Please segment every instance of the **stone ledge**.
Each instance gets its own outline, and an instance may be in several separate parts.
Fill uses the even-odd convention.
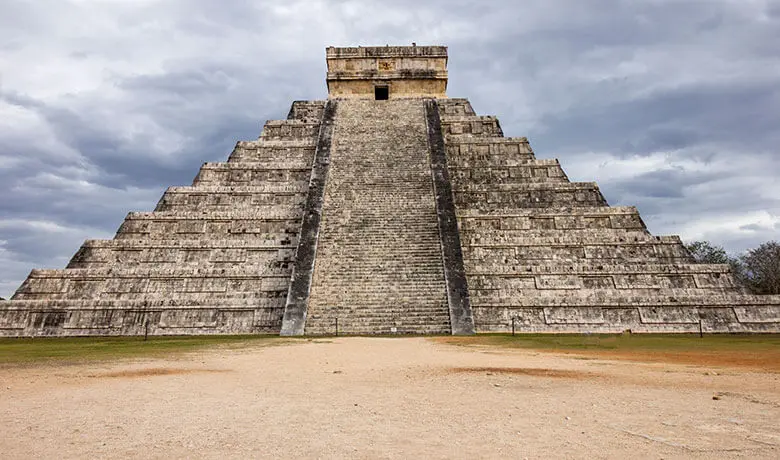
[[[663,298],[653,306],[643,306],[635,304],[610,304],[601,303],[586,305],[547,305],[474,307],[476,322],[480,332],[507,332],[512,330],[523,333],[618,333],[628,329],[636,333],[752,333],[780,333],[780,298],[770,305],[761,304],[742,306],[711,301],[713,297],[724,298],[728,296],[708,296],[701,302],[668,304]],[[731,296],[731,300],[738,302],[737,296]]]
[[[286,279],[290,277],[282,272],[266,275],[255,272],[249,272],[244,269],[229,268],[191,267],[187,268],[183,267],[170,268],[136,267],[130,268],[113,267],[109,268],[73,269],[32,269],[28,279],[44,279],[48,278],[65,279],[85,279],[92,278],[96,279],[143,278],[151,279],[156,278],[193,278],[256,279],[275,278]]]
[[[279,215],[262,215],[256,212],[242,211],[209,211],[205,212],[195,211],[168,211],[134,212],[129,213],[126,217],[126,221],[170,221],[193,220],[223,221],[227,222],[239,220],[282,221],[292,221],[299,222],[301,217],[301,212],[297,210],[292,210],[288,213],[284,213]]]
[[[326,47],[326,59],[350,58],[399,57],[447,57],[447,46],[433,45],[431,46],[382,46],[372,47]]]
[[[485,210],[467,209],[457,210],[458,218],[471,219],[492,219],[508,217],[531,217],[535,218],[552,217],[571,217],[574,215],[581,217],[607,217],[613,215],[638,215],[637,207],[631,206],[591,207],[564,207],[552,207],[541,210],[525,209],[516,209],[512,208]]]
[[[483,308],[558,307],[584,307],[617,308],[700,306],[716,307],[780,308],[780,296],[763,296],[728,292],[720,293],[702,292],[698,289],[680,290],[667,294],[651,294],[633,295],[627,291],[594,289],[592,290],[581,290],[577,293],[568,292],[564,293],[538,293],[485,304],[474,302],[475,306]]]
[[[261,185],[208,185],[186,186],[172,186],[167,189],[165,193],[198,194],[202,195],[207,194],[238,193],[246,194],[259,193],[263,193],[300,194],[299,184],[291,185],[287,183],[269,181]],[[305,173],[310,171],[310,168],[291,170],[293,171]]]
[[[461,184],[453,189],[454,193],[462,192],[482,192],[486,193],[493,192],[537,191],[542,191],[565,192],[586,190],[591,191],[595,191],[599,190],[597,183],[593,182],[529,182],[525,183],[501,183],[489,184],[471,183]]]
[[[526,236],[520,233],[510,240],[507,235],[492,235],[488,238],[482,237],[471,237],[467,239],[466,247],[507,248],[534,246],[554,247],[561,246],[593,246],[623,244],[629,245],[640,244],[682,244],[680,237],[675,235],[656,236],[645,232],[633,232],[628,235],[604,234],[596,231],[591,234],[583,235],[539,236]],[[461,232],[468,234],[469,232]]]
[[[190,302],[183,305],[162,304],[158,302],[133,302],[113,301],[113,305],[105,305],[96,301],[83,301],[53,308],[57,301],[42,302],[38,305],[29,305],[30,301],[0,302],[0,337],[40,336],[95,336],[160,335],[197,335],[279,333],[281,322],[282,307],[277,304],[262,306],[243,305],[240,301],[225,298],[220,302]],[[7,309],[4,304],[28,304],[27,309]]]
[[[204,163],[201,167],[201,171],[205,170],[212,171],[235,171],[274,170],[303,170],[310,171],[310,160],[293,160],[282,158],[274,161],[288,161],[294,164],[288,166],[282,165],[269,165],[268,162],[262,161],[221,162],[210,162]]]
[[[90,248],[113,249],[134,248],[139,248],[150,249],[154,248],[165,249],[252,249],[266,250],[285,249],[290,249],[290,244],[281,244],[285,240],[290,241],[289,235],[271,240],[269,239],[253,238],[249,237],[245,240],[213,239],[206,239],[152,240],[137,239],[107,240],[86,240],[81,247]]]
[[[473,144],[523,144],[528,146],[530,154],[530,143],[526,137],[458,137],[456,138],[448,139],[445,146],[460,145],[458,146]],[[463,118],[469,118],[468,116]]]
[[[460,165],[449,165],[449,171],[467,170],[490,169],[505,169],[515,167],[531,168],[536,167],[560,167],[561,165],[557,159],[545,159],[528,158],[519,160],[516,166],[498,165],[493,164],[464,166]]]
[[[423,69],[400,69],[392,71],[372,70],[346,71],[335,71],[327,72],[326,80],[329,82],[339,81],[360,80],[425,80],[429,79],[446,81],[449,73],[445,70]]]
[[[621,274],[619,275],[636,274],[702,274],[709,273],[730,274],[730,267],[725,264],[676,263],[670,264],[633,264],[629,263],[618,265],[602,263],[559,264],[551,265],[508,265],[479,270],[473,266],[484,263],[484,260],[465,257],[463,262],[472,269],[466,271],[471,278],[477,276],[526,275],[530,276],[539,275],[579,275],[592,276]]]
[[[316,139],[303,139],[299,138],[277,139],[268,139],[260,138],[256,140],[238,141],[234,149],[234,153],[236,149],[253,149],[278,148],[290,148],[313,149],[316,147]]]
[[[258,301],[266,301],[270,297],[259,295],[240,297],[205,297],[199,294],[189,295],[181,294],[174,297],[161,297],[148,296],[136,299],[56,299],[34,300],[12,300],[0,301],[0,312],[7,311],[77,310],[112,310],[168,308],[186,308],[216,307],[222,310],[244,310],[258,305]]]

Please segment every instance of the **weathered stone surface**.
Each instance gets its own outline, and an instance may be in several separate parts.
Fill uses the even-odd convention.
[[[33,270],[10,301],[0,301],[0,336],[281,333],[285,335],[337,333],[350,334],[516,332],[573,333],[598,332],[780,332],[780,296],[744,295],[725,265],[695,264],[677,236],[651,236],[635,207],[610,206],[594,182],[571,182],[556,159],[537,159],[526,137],[505,138],[497,117],[477,115],[467,99],[446,98],[446,47],[327,48],[329,101],[294,101],[286,120],[266,121],[259,139],[238,142],[225,163],[203,163],[191,186],[169,187],[153,212],[129,212],[113,240],[87,240],[63,270]],[[373,101],[377,87],[388,89],[388,100]]]
[[[451,330],[453,335],[469,335],[475,332],[469,297],[468,285],[465,273],[460,235],[458,229],[455,205],[445,150],[438,105],[435,100],[427,101],[425,105],[433,182],[442,251],[442,255],[450,315]]]
[[[350,100],[340,101],[332,140],[330,169],[324,197],[320,235],[305,328],[306,334],[334,334],[337,320],[340,333],[450,333],[450,318],[430,160],[424,102],[420,99],[382,101]]]
[[[332,140],[334,128],[334,121],[339,104],[335,101],[329,101],[324,109],[314,162],[309,183],[308,194],[304,208],[304,215],[287,297],[281,332],[282,336],[298,336],[304,334],[307,316],[307,308],[312,282],[319,238],[323,207],[325,187],[330,167]]]
[[[155,212],[129,213],[112,241],[86,241],[65,270],[33,270],[11,301],[0,303],[0,336],[59,335],[196,334],[275,333],[280,329],[307,188],[324,101],[294,103],[288,120],[267,122],[260,138],[256,141],[238,142],[227,163],[205,163],[191,186],[169,188],[159,202]]]
[[[443,123],[447,123],[446,141],[474,319],[478,332],[517,330],[521,332],[620,332],[627,329],[637,332],[699,332],[700,323],[704,332],[779,332],[780,296],[759,297],[742,295],[727,266],[695,264],[677,236],[650,236],[635,207],[610,207],[594,183],[571,183],[556,160],[537,160],[525,137],[514,140],[502,138],[497,119],[476,116],[466,100],[442,100],[439,104]]]
[[[446,97],[447,77],[447,48],[441,46],[387,47],[352,47],[340,48],[330,47],[326,49],[326,58],[328,71],[326,79],[330,98],[351,98],[374,99],[376,86],[386,87],[388,99],[415,97]]]

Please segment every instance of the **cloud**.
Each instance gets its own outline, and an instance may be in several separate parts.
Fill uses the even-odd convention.
[[[62,267],[83,239],[111,237],[127,211],[152,209],[166,186],[190,183],[202,161],[223,161],[237,140],[258,137],[264,120],[284,118],[292,99],[324,99],[324,46],[442,43],[450,47],[450,96],[468,97],[478,112],[498,116],[507,135],[529,136],[539,158],[558,157],[573,180],[598,181],[611,204],[638,205],[652,232],[681,234],[688,239],[706,238],[735,252],[780,235],[780,193],[775,177],[780,171],[780,87],[780,47],[780,5],[773,0],[664,1],[575,0],[511,2],[316,0],[215,2],[203,0],[42,0],[34,2],[4,2],[0,8],[0,237],[0,296],[9,296],[32,267]]]

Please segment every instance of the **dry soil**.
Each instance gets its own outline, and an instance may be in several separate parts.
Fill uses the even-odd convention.
[[[656,362],[641,363],[597,355],[578,356],[513,349],[457,346],[425,338],[341,338],[294,342],[277,347],[219,348],[162,359],[67,365],[40,365],[0,369],[0,458],[261,458],[630,458],[780,458],[780,373],[740,367]]]

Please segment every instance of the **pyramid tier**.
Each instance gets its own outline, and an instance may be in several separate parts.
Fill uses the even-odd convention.
[[[134,240],[130,239],[112,240],[87,240],[71,260],[66,268],[101,268],[124,264],[142,267],[147,266],[170,268],[190,266],[220,268],[239,268],[257,271],[269,266],[288,264],[294,254],[297,239],[288,235],[283,235],[276,238],[249,238],[241,240]]]
[[[610,292],[586,291],[554,295],[547,293],[537,295],[529,294],[488,301],[475,299],[472,308],[476,323],[481,331],[502,332],[513,331],[527,333],[616,333],[628,330],[640,333],[746,333],[776,332],[780,326],[780,296],[758,296],[735,293],[725,293],[697,292],[685,293]]]
[[[50,299],[44,300],[19,300],[0,302],[0,331],[3,336],[13,337],[36,336],[62,336],[176,335],[255,334],[278,334],[284,307],[284,297],[268,297],[259,293],[249,296],[224,298],[215,296],[189,295],[178,295],[173,298],[138,298],[130,300],[105,299],[99,300]]]
[[[156,207],[156,211],[191,212],[240,210],[245,208],[261,215],[273,216],[293,212],[298,212],[302,209],[305,198],[305,192],[299,191],[307,186],[305,180],[310,172],[306,170],[292,171],[284,170],[279,172],[278,178],[280,182],[267,182],[262,185],[256,186],[243,185],[219,186],[204,185],[194,186],[172,187],[167,190]]]
[[[463,137],[446,143],[447,160],[449,167],[493,167],[497,168],[522,166],[535,159],[534,154],[526,138],[501,138],[497,137],[469,138]]]
[[[460,137],[503,137],[503,132],[496,117],[490,116],[464,115],[445,115],[441,117],[441,125],[442,133],[446,139],[456,139]]]
[[[261,186],[266,185],[270,187],[279,186],[290,180],[285,178],[291,176],[295,177],[294,181],[296,186],[307,185],[309,177],[300,178],[298,174],[287,173],[286,175],[280,172],[287,171],[294,172],[305,171],[310,172],[311,164],[311,158],[279,158],[275,160],[262,162],[252,161],[243,161],[216,163],[204,163],[192,184],[196,186],[221,185],[242,185]]]
[[[460,209],[492,210],[510,208],[543,208],[568,206],[578,207],[607,206],[607,202],[601,193],[596,183],[588,182],[501,183],[497,184],[471,183],[461,183],[453,183],[453,193],[456,206]]]
[[[319,120],[286,120],[268,120],[263,127],[260,139],[266,140],[297,139],[314,139],[318,136],[320,124]]]
[[[551,231],[550,236],[556,236],[555,231],[563,231],[586,230],[591,232],[607,230],[647,230],[635,206],[617,206],[613,207],[603,206],[583,206],[581,207],[554,207],[536,209],[508,208],[497,208],[488,210],[468,209],[458,209],[458,218],[461,230],[465,233],[476,231],[488,238],[491,232],[501,233],[522,230],[526,231],[537,230],[541,231],[540,235],[544,236],[544,231]]]
[[[449,98],[437,100],[442,117],[452,115],[458,116],[467,115],[475,115],[475,112],[467,98],[459,98],[451,97]]]
[[[227,161],[230,164],[245,162],[270,163],[279,161],[281,159],[288,159],[294,161],[310,161],[314,153],[316,146],[316,138],[306,138],[304,139],[282,139],[276,140],[260,139],[253,141],[241,141],[237,143]]]
[[[307,120],[319,122],[322,117],[326,101],[322,100],[304,101],[306,100],[299,100],[293,102],[287,117],[287,119]]]
[[[14,296],[14,300],[72,299],[133,299],[138,298],[153,299],[186,294],[225,298],[252,296],[261,293],[268,297],[284,297],[289,283],[290,269],[280,264],[273,266],[258,267],[257,271],[232,267],[212,268],[179,266],[172,268],[161,266],[144,266],[77,269],[33,270]]]
[[[504,242],[493,240],[487,243],[463,243],[463,251],[466,258],[483,260],[487,263],[511,263],[516,260],[526,263],[564,263],[577,262],[585,260],[609,263],[669,263],[694,262],[678,236],[659,237],[643,234],[627,238],[617,236],[613,234],[599,235],[590,238],[580,235],[574,235],[529,237],[521,234],[514,238],[504,238]]]
[[[453,188],[457,188],[471,184],[514,184],[543,183],[564,183],[569,181],[566,175],[557,160],[544,160],[530,159],[528,160],[518,161],[516,165],[510,166],[449,166]]]
[[[302,210],[288,210],[271,215],[249,209],[242,209],[235,211],[186,212],[182,211],[170,212],[130,212],[116,234],[116,239],[202,239],[206,238],[227,239],[243,239],[248,237],[261,238],[274,238],[280,235],[297,235],[300,229]]]

